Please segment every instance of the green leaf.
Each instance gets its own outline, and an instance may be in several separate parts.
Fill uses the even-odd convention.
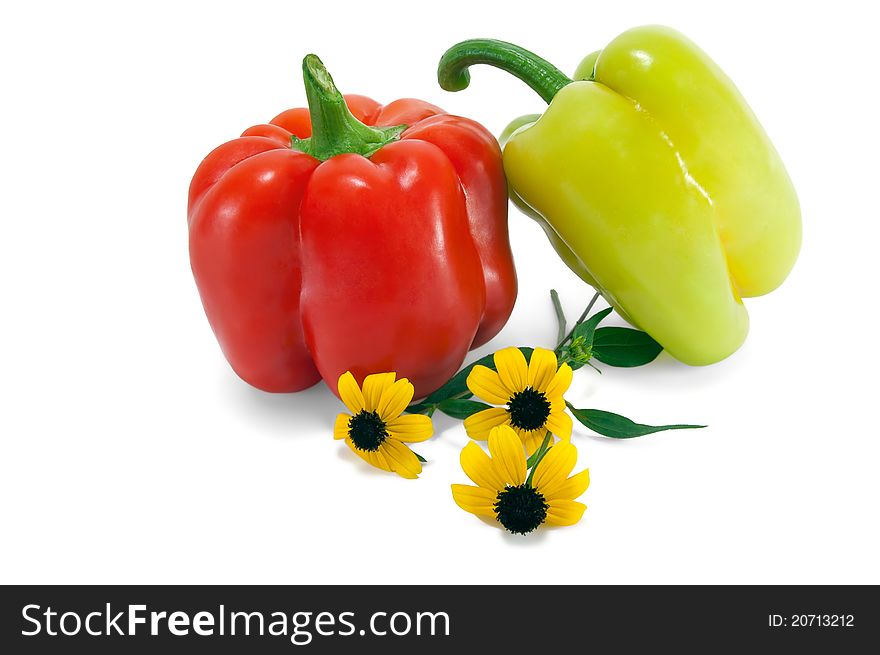
[[[625,439],[637,437],[661,431],[683,429],[695,429],[707,427],[703,425],[680,424],[657,426],[638,424],[623,416],[602,410],[590,409],[577,409],[567,403],[568,407],[577,420],[590,429],[604,436],[617,439]]]
[[[662,346],[646,333],[638,330],[624,327],[604,327],[596,330],[593,339],[593,356],[600,361],[608,365],[618,367],[633,367],[645,365],[654,360],[663,350]]]
[[[434,404],[423,403],[411,405],[404,410],[408,413],[413,414],[420,414],[431,415],[428,413],[435,409]]]
[[[613,308],[610,307],[598,312],[575,327],[572,334],[572,340],[582,337],[584,340],[584,347],[588,348],[592,345],[596,328],[601,321],[612,312]]]
[[[412,451],[419,461],[423,463],[427,463],[427,460],[422,456],[414,451]]]
[[[472,395],[467,387],[466,381],[468,376],[475,366],[480,365],[486,366],[491,369],[496,370],[492,353],[468,365],[460,371],[442,386],[427,397],[423,402],[424,405],[436,404],[453,397],[468,398]],[[528,347],[520,347],[528,362],[533,349]]]
[[[457,373],[439,388],[428,396],[423,403],[427,404],[438,403],[454,396],[459,396],[465,393],[469,393],[466,382],[467,377],[473,368],[478,365],[487,366],[494,369],[493,355],[488,355],[467,366]]]
[[[481,402],[465,399],[448,399],[443,401],[438,405],[438,409],[449,416],[460,420],[464,420],[473,414],[486,409],[490,409],[490,405]]]

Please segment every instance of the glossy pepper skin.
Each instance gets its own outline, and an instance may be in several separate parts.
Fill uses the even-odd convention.
[[[782,161],[735,85],[703,51],[676,30],[650,25],[625,32],[599,52],[586,56],[572,81],[544,60],[515,46],[489,41],[471,41],[453,47],[441,61],[440,76],[443,87],[454,91],[467,85],[466,65],[488,63],[503,67],[524,79],[550,103],[545,115],[519,119],[503,135],[505,167],[514,201],[540,222],[563,260],[585,281],[595,287],[625,318],[653,336],[675,358],[692,365],[712,364],[732,354],[745,340],[749,322],[742,298],[767,294],[783,282],[797,258],[801,241],[801,220],[797,196]]]
[[[305,389],[323,377],[334,392],[339,375],[350,369],[360,383],[367,374],[392,371],[414,383],[416,398],[432,392],[456,372],[469,349],[490,340],[504,325],[515,302],[517,284],[507,233],[507,196],[499,146],[493,136],[479,124],[418,100],[402,99],[383,106],[363,96],[341,96],[318,58],[310,54],[302,65],[310,109],[292,109],[212,151],[200,165],[191,183],[188,212],[191,266],[208,318],[223,351],[236,373],[251,385],[275,393]]]

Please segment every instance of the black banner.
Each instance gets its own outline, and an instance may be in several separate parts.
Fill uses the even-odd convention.
[[[453,648],[471,652],[531,651],[539,653],[571,648],[585,652],[610,643],[623,653],[638,648],[673,648],[677,652],[715,652],[721,647],[835,648],[835,652],[855,652],[856,645],[877,644],[880,606],[875,587],[689,587],[407,586],[212,586],[190,587],[148,586],[22,586],[2,588],[0,652],[9,653],[272,653],[344,653],[366,648],[387,653],[451,653]]]

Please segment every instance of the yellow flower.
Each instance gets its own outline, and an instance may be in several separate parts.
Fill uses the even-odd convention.
[[[461,453],[461,464],[465,473],[477,486],[452,484],[452,492],[455,502],[463,509],[476,515],[495,518],[511,533],[526,534],[543,524],[561,526],[573,525],[579,521],[586,509],[585,505],[574,500],[585,492],[590,482],[588,469],[568,478],[577,460],[576,448],[569,442],[562,441],[549,448],[534,466],[527,479],[527,462],[520,440],[514,431],[505,425],[492,428],[488,436],[488,446],[491,458],[475,442],[468,443]]]
[[[465,430],[472,439],[485,440],[492,428],[498,425],[509,425],[520,437],[528,453],[536,452],[548,431],[564,440],[570,440],[572,429],[572,418],[565,413],[566,404],[563,395],[568,389],[572,380],[572,370],[567,363],[557,368],[557,359],[554,352],[546,349],[535,348],[528,363],[519,348],[511,347],[494,353],[494,360],[497,372],[485,366],[476,366],[467,377],[467,386],[474,395],[489,403],[507,407],[493,407],[473,414],[464,421]]]
[[[346,372],[338,379],[338,393],[351,414],[341,413],[337,416],[334,428],[334,439],[344,439],[350,448],[365,461],[378,468],[396,473],[405,478],[415,479],[422,469],[419,459],[404,443],[425,441],[433,435],[432,420],[427,416],[414,414],[401,415],[412,399],[414,392],[413,385],[405,378],[395,381],[396,374],[392,372],[370,375],[365,378],[362,391],[351,372]]]

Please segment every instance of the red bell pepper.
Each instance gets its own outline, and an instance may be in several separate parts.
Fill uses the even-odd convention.
[[[335,393],[338,376],[350,369],[360,383],[367,374],[390,371],[411,379],[417,398],[432,392],[458,370],[468,350],[490,340],[508,320],[516,297],[516,277],[508,240],[506,187],[499,146],[489,131],[471,120],[447,114],[426,102],[405,98],[383,106],[364,96],[341,95],[318,57],[309,54],[302,63],[309,107],[289,110],[213,150],[198,167],[189,190],[188,214],[191,264],[207,317],[232,368],[247,382],[265,391],[288,392],[308,388],[322,377]]]

